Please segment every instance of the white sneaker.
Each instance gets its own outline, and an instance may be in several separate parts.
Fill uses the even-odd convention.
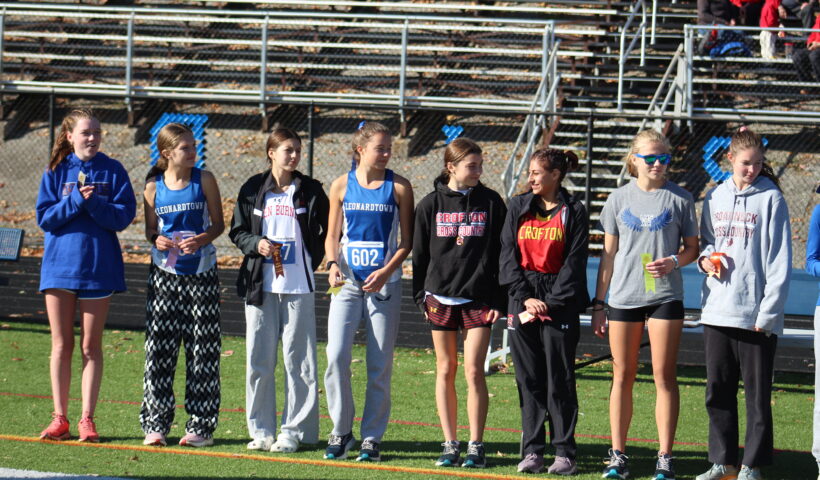
[[[696,480],[731,480],[737,478],[738,472],[736,468],[732,466],[726,466],[717,464],[713,464],[711,468],[706,472],[696,477]]]
[[[277,438],[276,442],[270,447],[270,452],[287,453],[292,453],[297,451],[299,446],[299,441],[295,438],[289,435],[284,433],[280,433]]]
[[[273,442],[272,437],[266,437],[259,439],[254,439],[247,444],[247,449],[250,450],[269,451]]]

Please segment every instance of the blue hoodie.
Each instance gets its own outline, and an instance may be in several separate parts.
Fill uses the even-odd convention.
[[[784,323],[784,311],[791,271],[791,233],[788,208],[782,193],[770,179],[760,175],[751,185],[739,191],[731,178],[708,192],[704,201],[700,227],[702,256],[709,256],[715,252],[726,253],[728,266],[719,279],[711,276],[703,279],[701,324],[750,330],[758,328],[768,333],[782,335]]]
[[[820,203],[814,209],[811,218],[809,229],[808,238],[806,246],[806,269],[809,274],[815,277],[820,277]],[[820,297],[819,295],[816,306],[820,306]]]
[[[124,266],[119,241],[115,232],[125,229],[136,216],[136,200],[128,174],[119,162],[100,153],[84,163],[72,152],[52,171],[46,170],[42,178],[36,205],[37,220],[39,225],[45,232],[45,244],[41,272],[40,291],[53,288],[125,291]],[[95,191],[88,200],[83,199],[76,182],[81,171],[86,175],[85,185],[95,185]]]

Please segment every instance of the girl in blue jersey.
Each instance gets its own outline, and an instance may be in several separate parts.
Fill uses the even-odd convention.
[[[52,338],[50,369],[54,409],[52,422],[41,434],[41,438],[60,440],[69,438],[69,423],[66,416],[71,375],[71,362],[74,344],[74,315],[78,304],[81,313],[82,377],[82,415],[78,427],[80,440],[95,442],[99,439],[93,419],[102,376],[102,333],[112,293],[126,291],[122,254],[116,233],[129,225],[136,214],[136,201],[128,174],[120,163],[100,152],[101,132],[100,123],[89,109],[73,110],[64,118],[51,154],[49,165],[42,178],[36,206],[37,223],[45,232],[45,245],[42,263],[40,289],[44,294]]]
[[[354,335],[360,323],[364,321],[367,333],[367,352],[366,356],[368,380],[361,429],[362,442],[358,461],[380,461],[380,443],[389,419],[393,349],[398,329],[401,294],[401,264],[411,250],[413,227],[413,194],[410,182],[385,167],[391,157],[392,139],[388,128],[376,122],[367,122],[353,136],[353,157],[357,167],[336,179],[330,189],[330,209],[325,252],[331,287],[342,288],[332,296],[328,321],[327,368],[325,379],[329,414],[334,424],[325,455],[329,459],[344,459],[355,442],[352,432],[354,407],[350,376],[351,352]],[[399,228],[402,236],[398,241]]]
[[[174,417],[175,403],[173,383],[180,341],[184,344],[186,361],[186,383],[185,408],[190,417],[186,424],[186,433],[178,444],[185,446],[199,447],[213,445],[213,433],[217,425],[220,396],[219,362],[221,343],[219,304],[219,284],[216,265],[216,252],[212,243],[224,230],[220,193],[214,175],[196,167],[196,146],[193,134],[187,126],[171,123],[161,129],[157,138],[157,147],[160,157],[148,175],[144,195],[145,232],[152,245],[152,262],[149,270],[145,351],[144,395],[140,415],[141,426],[146,435],[144,445],[164,446]]]

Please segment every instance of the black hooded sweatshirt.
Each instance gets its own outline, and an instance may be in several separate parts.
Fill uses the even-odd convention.
[[[465,194],[452,191],[440,176],[434,183],[434,191],[423,198],[416,207],[413,252],[413,287],[414,299],[422,310],[426,291],[439,295],[465,298],[479,302],[502,312],[506,312],[506,291],[499,286],[498,272],[499,266],[500,238],[506,212],[504,201],[498,193],[480,183]]]

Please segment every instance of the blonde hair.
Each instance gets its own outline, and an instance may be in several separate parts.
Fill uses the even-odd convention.
[[[456,138],[447,145],[444,152],[443,168],[440,174],[439,179],[444,183],[449,183],[450,173],[447,167],[448,163],[457,164],[469,155],[474,154],[482,155],[482,148],[474,141],[468,138]]]
[[[152,167],[145,179],[149,179],[164,172],[168,167],[168,163],[169,159],[162,153],[166,150],[172,150],[178,146],[182,137],[187,134],[193,135],[192,130],[186,125],[178,123],[169,123],[162,127],[157,136],[156,143],[157,151],[160,153],[156,163]]]
[[[625,164],[628,172],[632,177],[638,177],[638,173],[633,164],[632,163],[632,158],[640,149],[640,147],[648,143],[661,144],[667,153],[671,153],[671,145],[668,139],[662,134],[653,129],[647,129],[638,133],[633,139],[629,150],[624,159]]]
[[[389,128],[382,124],[377,122],[366,122],[353,134],[352,145],[352,157],[355,164],[358,165],[360,160],[360,156],[357,150],[357,147],[364,147],[372,137],[378,134],[382,134],[391,135]]]
[[[67,134],[73,131],[79,119],[93,119],[99,122],[93,112],[90,108],[79,108],[73,110],[63,118],[59,133],[52,148],[48,168],[53,171],[62,161],[67,155],[73,152],[73,147],[67,138]]]
[[[763,137],[744,126],[737,131],[732,136],[729,148],[729,152],[735,157],[741,150],[752,149],[758,150],[761,154],[765,154],[766,148],[763,142]],[[769,178],[776,186],[780,190],[782,190],[780,184],[779,179],[774,173],[773,168],[769,165],[764,156],[762,163],[762,167],[759,175]]]

